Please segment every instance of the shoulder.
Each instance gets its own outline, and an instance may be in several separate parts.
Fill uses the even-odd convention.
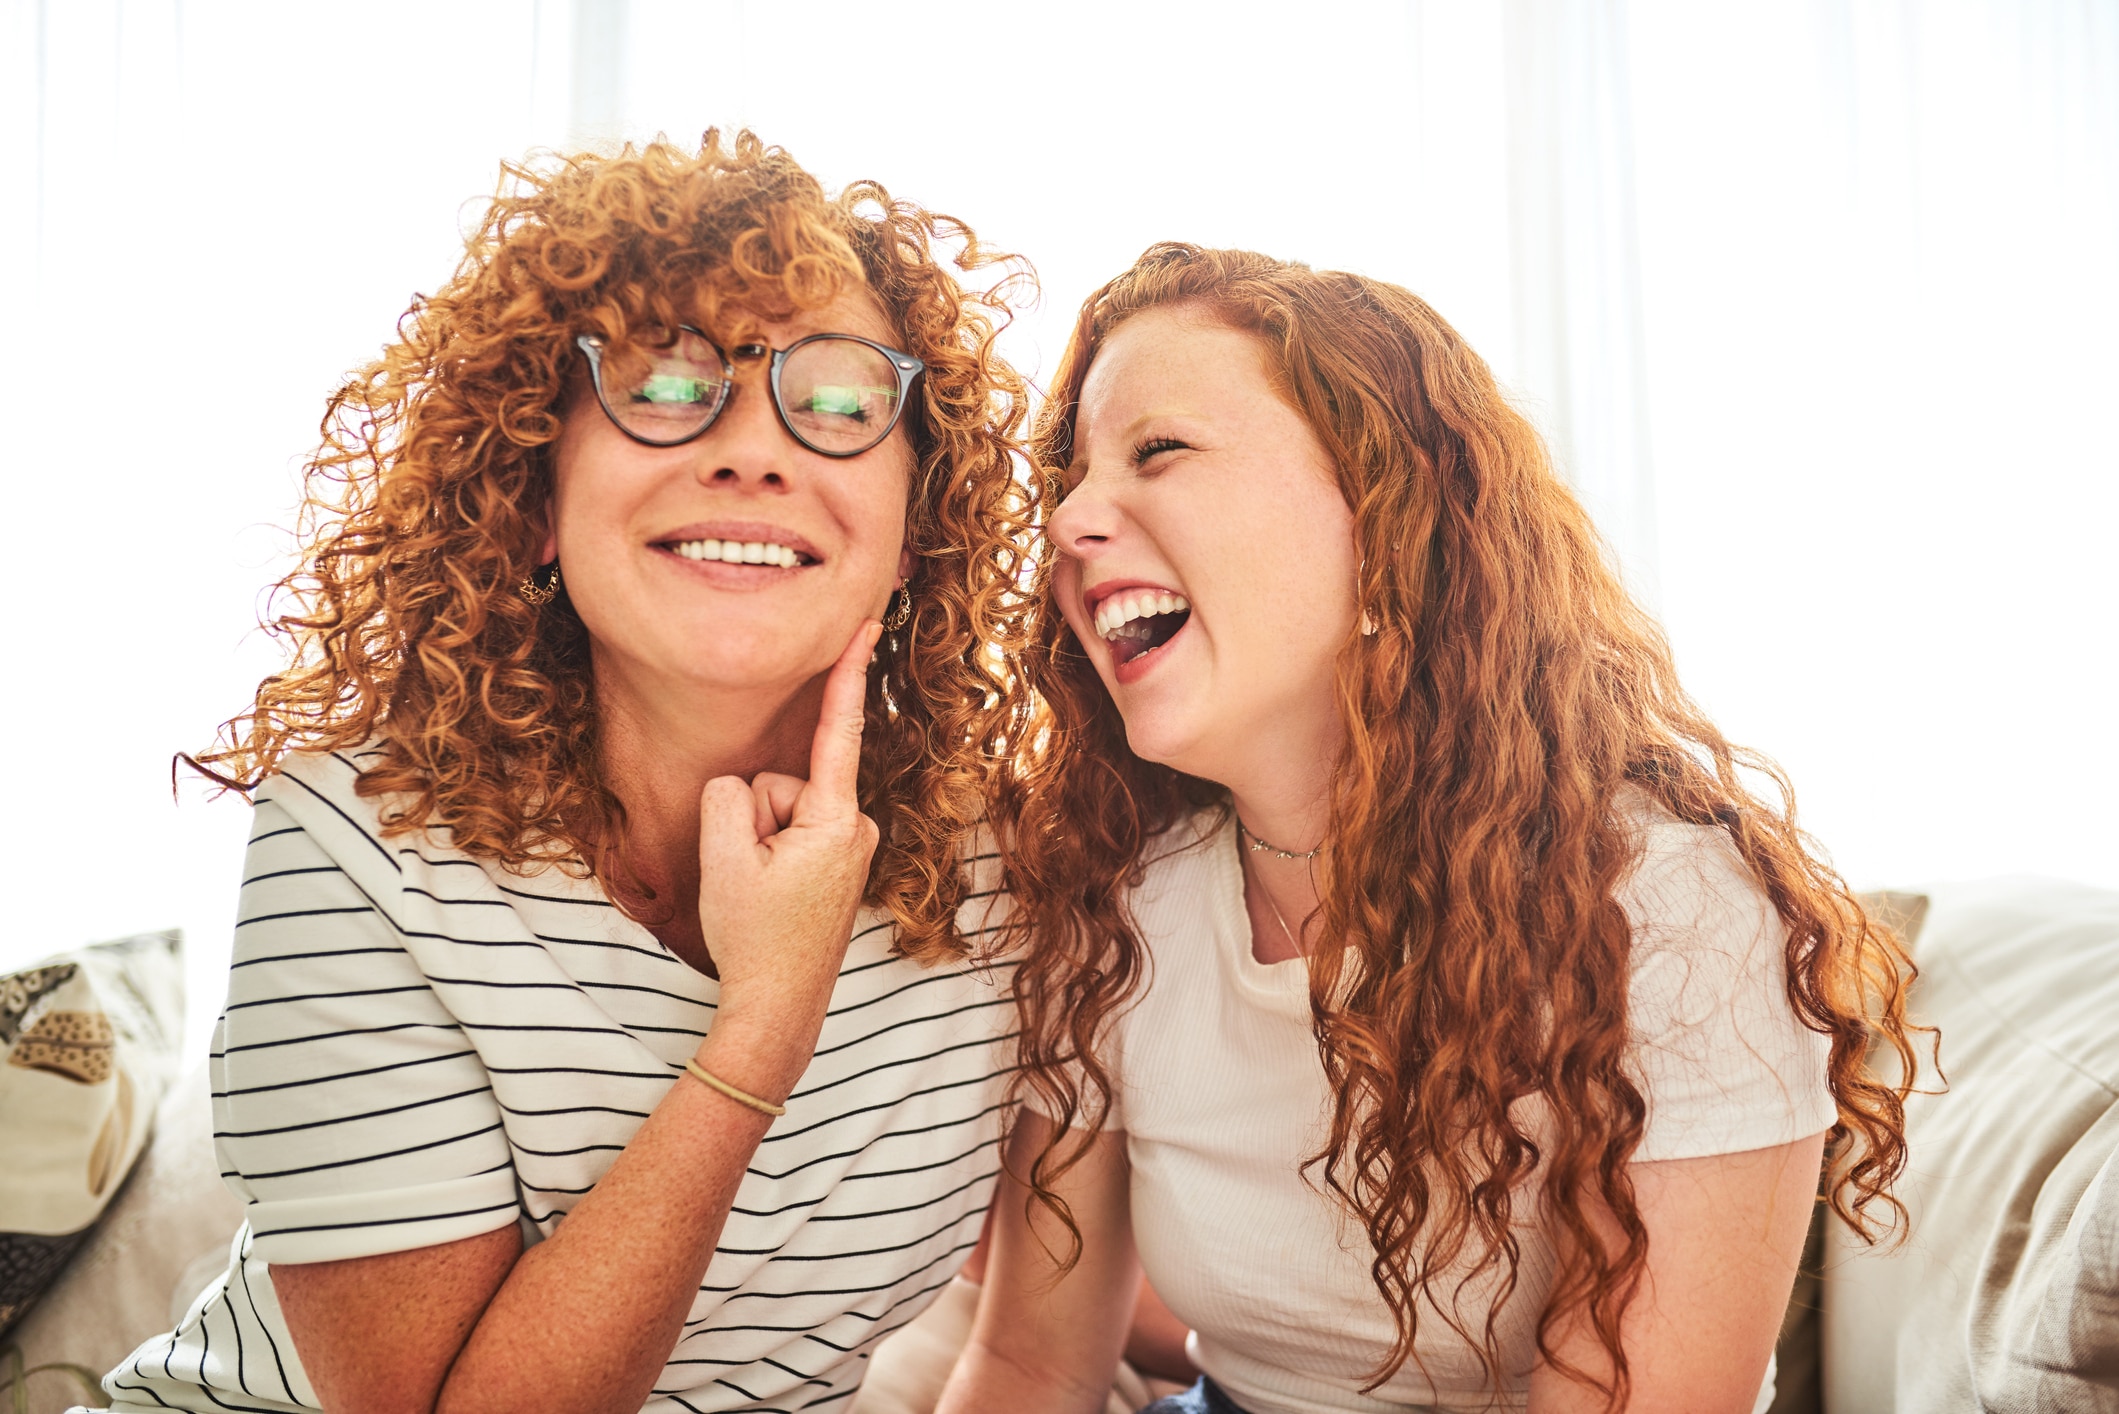
[[[1770,1003],[1771,995],[1785,992],[1784,929],[1769,897],[1724,829],[1680,822],[1642,793],[1630,792],[1619,801],[1619,816],[1632,834],[1637,852],[1633,867],[1615,894],[1632,928],[1630,997],[1636,1032],[1654,1037],[1677,1025],[1702,1021],[1709,1009],[1741,1000],[1749,1009]]]
[[[382,747],[372,743],[361,747],[328,751],[296,751],[285,754],[252,795],[256,802],[272,801],[305,823],[335,821],[379,836],[387,798],[360,794],[360,778],[384,757]]]
[[[1827,1129],[1836,1117],[1824,1069],[1830,1041],[1804,1026],[1787,994],[1786,928],[1762,885],[1724,828],[1686,824],[1637,793],[1620,804],[1637,843],[1638,859],[1616,894],[1634,930],[1628,1003],[1634,1069],[1649,1102],[1649,1122],[1636,1160],[1669,1159],[1768,1147]]]
[[[362,790],[363,779],[385,759],[381,746],[372,743],[356,749],[288,753],[252,795],[259,819],[254,841],[273,829],[297,831],[302,839],[287,846],[318,850],[373,897],[402,892],[431,897],[460,893],[466,885],[483,894],[495,888],[509,895],[535,878],[537,893],[601,899],[600,891],[553,868],[513,873],[499,869],[500,879],[484,879],[493,870],[456,847],[446,825],[404,826],[412,800],[402,792]]]
[[[1211,805],[1192,810],[1148,842],[1141,855],[1136,893],[1159,893],[1196,886],[1213,875],[1224,835],[1233,828],[1231,812],[1224,805]]]
[[[378,748],[368,747],[350,750],[289,752],[252,795],[261,826],[298,830],[311,845],[355,876],[400,875],[403,869],[384,837],[384,800],[359,794],[358,783],[368,761],[381,755]]]
[[[1186,931],[1214,915],[1214,902],[1225,889],[1219,866],[1225,856],[1217,846],[1230,818],[1227,808],[1210,806],[1188,812],[1145,843],[1123,887],[1123,907],[1130,917],[1140,942],[1152,951],[1157,941]]]
[[[1630,789],[1617,802],[1616,813],[1634,841],[1637,857],[1616,895],[1634,930],[1636,967],[1646,955],[1671,949],[1751,952],[1764,934],[1777,931],[1779,920],[1769,896],[1723,827],[1682,822],[1641,791]]]
[[[1228,833],[1233,829],[1231,813],[1225,807],[1211,806],[1190,812],[1147,843],[1125,901],[1141,945],[1164,967],[1184,956],[1196,956],[1203,963],[1214,955],[1214,940],[1229,924],[1230,901],[1241,897],[1242,885]]]

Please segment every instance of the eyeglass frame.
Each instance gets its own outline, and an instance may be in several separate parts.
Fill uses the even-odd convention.
[[[782,350],[758,343],[741,346],[764,348],[770,356],[768,376],[769,399],[783,428],[801,445],[816,454],[836,459],[847,459],[865,454],[886,441],[903,417],[913,381],[927,369],[922,359],[859,335],[826,331],[802,337]],[[898,391],[890,421],[872,442],[854,451],[840,451],[817,447],[794,428],[781,396],[781,373],[787,359],[805,345],[828,339],[850,340],[870,348],[887,358],[898,379]],[[575,342],[589,360],[591,384],[602,411],[622,434],[642,445],[663,448],[685,445],[708,432],[728,406],[735,392],[735,369],[726,350],[703,331],[693,326],[679,325],[679,333],[691,333],[715,352],[722,365],[721,395],[698,428],[670,441],[657,441],[633,430],[611,409],[602,381],[603,336],[594,332],[577,335]]]

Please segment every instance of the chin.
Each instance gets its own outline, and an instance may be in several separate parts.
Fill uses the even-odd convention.
[[[1123,713],[1129,749],[1139,758],[1192,775],[1205,774],[1198,768],[1206,754],[1201,750],[1203,734],[1200,724],[1187,718],[1191,715],[1162,708]]]
[[[791,629],[788,625],[731,624],[724,622],[687,636],[687,641],[664,655],[666,669],[676,676],[687,677],[723,690],[743,690],[781,684],[797,684],[827,670],[845,646],[844,640],[828,644],[829,634],[814,630]]]

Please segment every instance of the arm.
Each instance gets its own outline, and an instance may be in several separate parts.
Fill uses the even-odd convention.
[[[687,1078],[679,1078],[607,1173],[547,1240],[523,1253],[516,1227],[441,1246],[373,1257],[273,1267],[273,1284],[313,1388],[326,1409],[354,1414],[530,1408],[633,1411],[641,1407],[681,1331],[744,1171],[771,1120]],[[720,1023],[697,1052],[701,1065],[741,1087],[777,1098],[793,1088],[822,1019],[790,1018],[779,1037],[738,1044]]]
[[[1772,1148],[1700,1158],[1635,1164],[1631,1171],[1649,1242],[1645,1280],[1622,1320],[1622,1340],[1632,1376],[1627,1414],[1749,1414],[1755,1403],[1794,1279],[1815,1195],[1824,1142],[1821,1135]],[[1532,1376],[1529,1414],[1592,1414],[1605,1408],[1601,1395],[1541,1362]],[[1557,1352],[1569,1363],[1608,1378],[1611,1362],[1592,1330],[1576,1319],[1555,1330]]]
[[[273,1286],[321,1404],[339,1414],[548,1408],[628,1414],[644,1404],[682,1329],[745,1170],[772,1118],[681,1076],[600,1180],[547,1240],[522,1253],[514,1228],[436,1247],[344,1261],[273,1267]],[[701,923],[723,979],[717,1020],[695,1055],[704,1069],[755,1095],[782,1100],[808,1066],[849,937],[877,830],[855,805],[865,671],[875,631],[858,632],[827,682],[808,783],[762,774],[749,784],[730,776],[709,781],[701,803]]]
[[[1008,1172],[995,1199],[992,1246],[973,1332],[935,1414],[974,1414],[1002,1408],[1021,1414],[1102,1414],[1131,1320],[1139,1273],[1131,1233],[1124,1134],[1110,1131],[1096,1135],[1083,1159],[1055,1185],[1079,1225],[1083,1246],[1080,1262],[1064,1277],[1057,1276],[1055,1255],[1069,1250],[1067,1230],[1045,1208],[1034,1203],[1026,1215],[1027,1189],[1012,1176],[1027,1169],[1052,1132],[1052,1121],[1023,1109],[1010,1142]]]
[[[1138,1284],[1132,1321],[1123,1351],[1125,1361],[1141,1373],[1188,1385],[1200,1376],[1187,1351],[1190,1329],[1169,1309],[1143,1273]],[[959,1280],[982,1287],[992,1244],[996,1208],[989,1208],[979,1242],[958,1273]]]
[[[1192,1363],[1187,1349],[1190,1328],[1169,1309],[1144,1275],[1139,1284],[1133,1319],[1124,1354],[1126,1361],[1141,1373],[1190,1385],[1201,1373]]]

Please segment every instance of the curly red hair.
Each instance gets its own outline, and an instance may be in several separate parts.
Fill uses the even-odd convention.
[[[1181,305],[1261,338],[1282,390],[1333,457],[1365,561],[1358,596],[1381,630],[1344,646],[1336,681],[1348,742],[1336,769],[1321,883],[1323,935],[1345,944],[1310,959],[1314,1029],[1335,1102],[1329,1139],[1313,1168],[1367,1229],[1373,1280],[1397,1325],[1377,1385],[1413,1355],[1418,1299],[1466,1268],[1515,1276],[1520,1197],[1536,1172],[1562,1260],[1537,1339],[1549,1359],[1557,1320],[1584,1316],[1612,1360],[1609,1380],[1578,1369],[1622,1405],[1628,1384],[1619,1321],[1643,1274],[1647,1237],[1628,1175],[1647,1109],[1627,1066],[1630,928],[1615,895],[1637,855],[1618,797],[1638,789],[1679,820],[1724,829],[1786,923],[1787,998],[1804,1024],[1830,1037],[1829,1083],[1838,1107],[1829,1200],[1859,1230],[1904,1216],[1888,1188],[1905,1163],[1902,1096],[1864,1066],[1873,1036],[1910,1058],[1903,994],[1911,964],[1890,932],[1870,919],[1796,826],[1789,783],[1769,761],[1728,743],[1679,687],[1664,636],[1623,589],[1587,516],[1484,363],[1427,304],[1398,286],[1245,253],[1161,243],[1086,300],[1031,443],[1044,468],[1069,465],[1083,378],[1111,330],[1142,310]],[[1029,1176],[1040,1197],[1081,1152],[1066,1126],[1094,1127],[1110,1093],[1097,1042],[1142,981],[1145,960],[1123,905],[1146,846],[1187,812],[1226,799],[1219,789],[1132,755],[1118,711],[1058,613],[1046,610],[1024,663],[1047,709],[1042,751],[1017,758],[1005,809],[1019,922],[1035,940],[1017,977],[1025,1084],[1061,1125]],[[1457,1328],[1501,1378],[1492,1319],[1483,1332]],[[1533,1140],[1516,1102],[1535,1095],[1551,1127]]]
[[[994,350],[1012,298],[1034,280],[1018,259],[982,248],[970,228],[860,181],[833,197],[786,153],[743,131],[730,146],[709,130],[696,154],[667,143],[503,167],[502,181],[450,282],[405,313],[394,341],[332,396],[307,473],[299,567],[282,582],[269,630],[290,641],[291,660],[196,763],[227,785],[254,786],[290,751],[380,746],[358,789],[387,800],[385,825],[394,832],[445,826],[457,848],[519,870],[551,859],[594,872],[631,906],[651,897],[623,863],[624,810],[597,770],[597,717],[585,629],[564,598],[535,609],[518,594],[542,543],[560,420],[584,375],[576,336],[595,331],[622,349],[681,323],[716,330],[726,317],[774,319],[866,290],[926,369],[905,417],[916,461],[906,518],[914,618],[884,642],[882,670],[871,675],[859,798],[882,831],[866,899],[891,908],[905,955],[926,959],[964,952],[954,921],[964,884],[952,864],[983,816],[992,766],[1034,711],[1015,661],[1028,607],[1022,588],[1034,507],[1019,474],[1025,384]],[[963,271],[999,266],[1002,277],[974,293],[944,266],[946,243]]]

